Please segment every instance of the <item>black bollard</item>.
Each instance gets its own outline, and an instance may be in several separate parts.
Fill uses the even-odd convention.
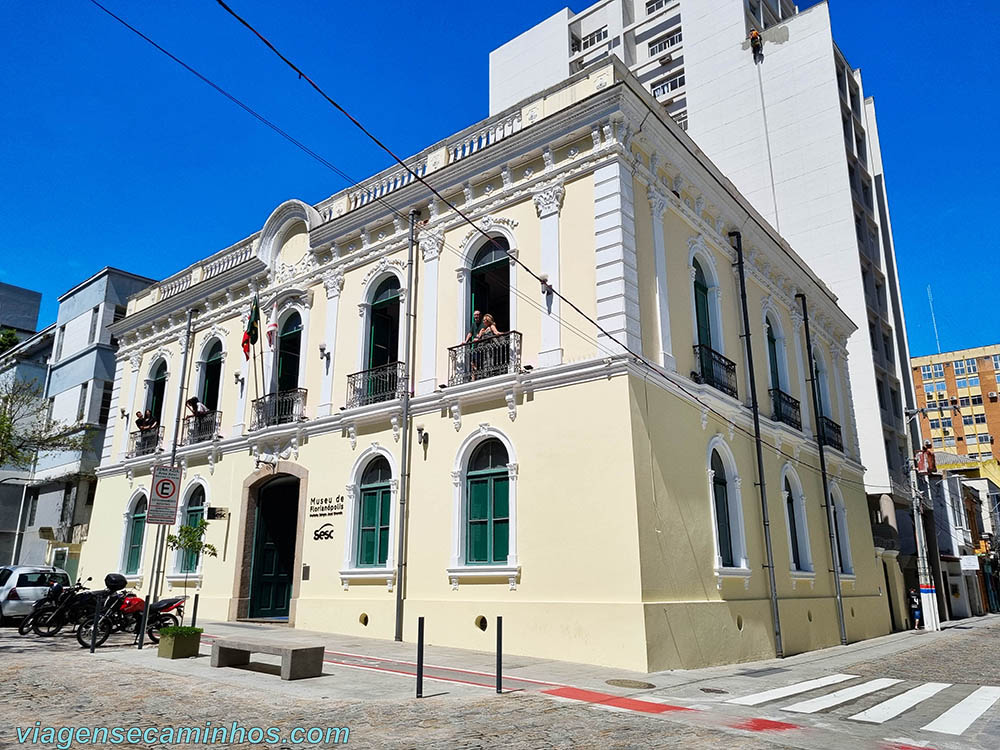
[[[200,594],[197,592],[194,596],[194,599],[190,626],[195,628],[198,609],[199,598]]]
[[[424,618],[422,615],[418,620],[417,660],[416,687],[416,698],[423,698],[423,667],[424,645]]]
[[[92,630],[90,649],[90,653],[94,654],[96,647],[96,637],[101,605],[100,597],[95,595],[95,611]]]
[[[143,601],[143,610],[139,625],[140,629],[138,635],[138,648],[140,651],[143,647],[148,617],[150,598],[148,595]]]
[[[496,666],[496,690],[497,694],[502,694],[502,616],[497,616]]]

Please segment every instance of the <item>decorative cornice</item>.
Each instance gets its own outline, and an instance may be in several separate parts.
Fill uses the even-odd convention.
[[[565,194],[565,189],[561,183],[557,183],[540,186],[533,191],[532,195],[537,214],[539,218],[544,218],[560,212]]]

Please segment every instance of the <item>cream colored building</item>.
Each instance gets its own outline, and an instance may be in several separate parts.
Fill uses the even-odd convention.
[[[869,525],[846,359],[846,340],[854,328],[830,292],[614,58],[419,153],[406,163],[476,223],[474,228],[401,169],[389,170],[313,206],[292,199],[275,209],[259,232],[135,296],[122,323],[113,413],[82,571],[89,576],[119,569],[145,590],[151,580],[153,531],[142,523],[151,469],[168,458],[181,380],[214,411],[181,429],[182,521],[224,507],[229,518],[209,521],[208,537],[220,557],[196,561],[167,556],[167,588],[200,587],[202,618],[286,618],[300,628],[393,638],[397,587],[403,586],[404,639],[415,639],[417,616],[425,616],[435,644],[492,649],[494,616],[504,616],[506,651],[641,670],[693,667],[773,656],[775,649],[737,282],[728,231],[743,233],[781,627],[786,654],[839,643],[832,568],[841,565],[846,632],[852,642],[890,631],[887,583]],[[807,297],[823,408],[838,561],[832,558],[805,367],[806,354],[796,292]],[[412,435],[403,581],[397,579],[404,335],[400,327],[407,302],[413,302]],[[265,317],[275,310],[278,335],[259,372],[241,356],[241,332],[256,288]],[[121,417],[151,406],[160,409],[164,435],[133,435]],[[493,314],[503,335],[463,346],[474,308]],[[413,287],[407,281],[408,211],[423,212]],[[197,306],[188,372],[180,373],[186,312]],[[579,312],[547,290],[525,267],[546,278]]]

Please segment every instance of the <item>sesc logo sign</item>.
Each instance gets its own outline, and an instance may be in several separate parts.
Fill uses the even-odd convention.
[[[327,523],[315,530],[313,536],[315,541],[326,540],[331,540],[333,537],[333,531],[334,527],[331,523]]]

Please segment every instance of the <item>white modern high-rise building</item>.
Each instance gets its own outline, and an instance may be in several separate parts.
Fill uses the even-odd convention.
[[[896,526],[893,504],[907,505],[905,411],[915,404],[874,102],[865,97],[860,70],[851,67],[833,39],[829,6],[825,1],[801,11],[788,0],[602,0],[577,13],[566,8],[490,53],[490,108],[498,112],[578,71],[583,65],[611,54],[617,55],[722,171],[832,289],[859,329],[849,340],[848,353],[861,448],[873,521]],[[752,52],[747,35],[756,27],[764,39],[760,56]]]

